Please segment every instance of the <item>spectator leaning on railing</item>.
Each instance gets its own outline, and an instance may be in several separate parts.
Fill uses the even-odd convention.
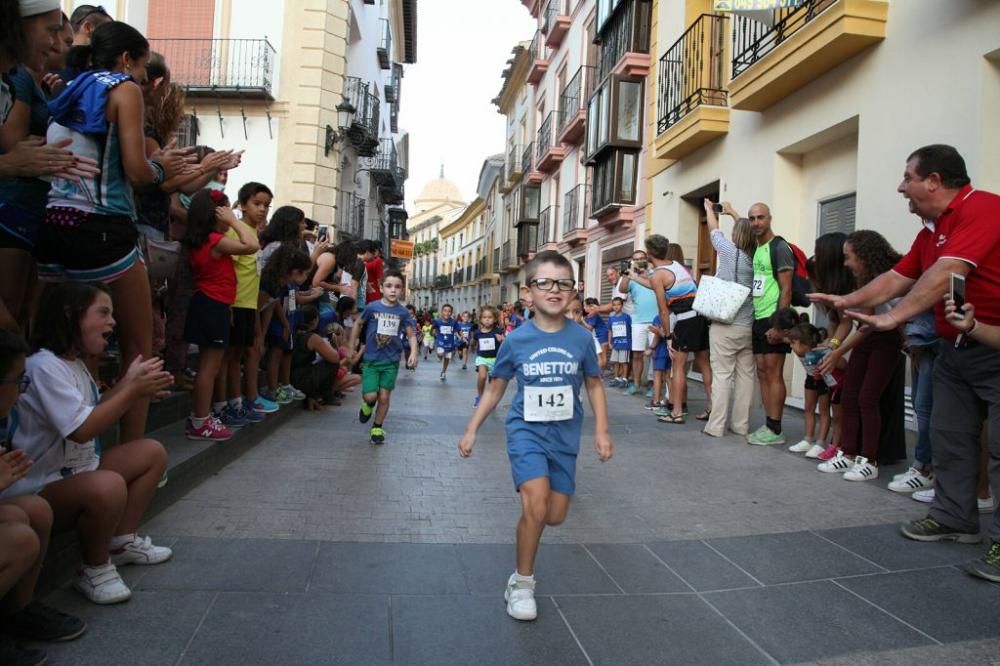
[[[924,222],[908,254],[895,267],[846,297],[814,294],[812,300],[841,308],[874,307],[900,295],[904,298],[888,313],[873,315],[847,314],[876,330],[892,330],[934,305],[938,333],[943,337],[934,375],[934,402],[931,420],[931,437],[937,481],[935,499],[927,517],[902,526],[904,536],[921,541],[955,540],[973,544],[981,541],[976,498],[976,480],[984,415],[1000,408],[1000,356],[994,348],[981,344],[980,331],[960,336],[946,320],[942,296],[948,289],[951,272],[966,276],[966,299],[977,306],[976,315],[980,325],[1000,326],[1000,196],[972,188],[964,161],[955,148],[945,145],[928,145],[910,154],[898,191],[908,200],[910,210]],[[1000,582],[1000,513],[995,511],[990,533],[992,545],[986,556],[969,564],[969,573]],[[1000,488],[1000,428],[989,428],[989,448],[992,461],[990,477],[993,488]]]

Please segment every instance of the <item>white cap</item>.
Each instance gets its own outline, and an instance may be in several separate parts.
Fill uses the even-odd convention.
[[[20,13],[23,18],[35,16],[55,10],[61,9],[60,0],[19,0],[20,9]]]

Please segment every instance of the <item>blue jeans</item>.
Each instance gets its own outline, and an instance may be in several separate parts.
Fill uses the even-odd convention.
[[[911,353],[912,380],[911,385],[911,396],[916,417],[918,434],[914,455],[914,460],[917,467],[932,464],[932,453],[930,437],[930,424],[933,400],[932,380],[935,362],[938,354],[938,347],[936,343],[931,345],[911,346],[911,350],[917,351],[919,360],[915,361]]]

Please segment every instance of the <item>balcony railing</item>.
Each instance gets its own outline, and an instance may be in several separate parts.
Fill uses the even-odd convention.
[[[452,278],[452,283],[455,287],[464,281],[464,269],[460,268],[454,271]]]
[[[392,39],[389,19],[380,19],[383,26],[381,39],[377,51],[377,55],[381,69],[390,69],[391,65]]]
[[[583,66],[573,76],[560,93],[559,102],[558,125],[557,133],[561,134],[569,122],[573,120],[580,111],[586,109],[586,101],[590,94],[593,76],[593,67]]]
[[[522,156],[520,146],[514,145],[509,150],[507,160],[507,177],[508,181],[513,182],[517,180],[524,172],[522,165]]]
[[[588,215],[587,207],[590,198],[588,194],[589,187],[585,184],[580,184],[566,193],[564,198],[565,202],[563,213],[563,235],[565,236],[574,231],[585,229]]]
[[[660,58],[658,85],[659,92],[657,133],[662,133],[700,105],[727,106],[727,93],[725,89],[724,61],[726,16],[703,14],[690,27]]]
[[[734,14],[732,61],[732,75],[734,79],[806,25],[824,11],[841,0],[808,0],[799,7],[773,10],[773,24],[768,24],[740,14]]]
[[[544,37],[540,32],[537,31],[529,47],[530,68],[527,77],[529,83],[536,86],[549,68],[548,57]]]
[[[554,242],[554,233],[555,229],[554,224],[558,217],[558,206],[553,205],[548,207],[540,212],[539,221],[538,248],[540,248],[547,243]]]
[[[433,288],[438,289],[444,289],[452,287],[452,276],[445,274],[441,275],[434,277]]]
[[[385,97],[386,102],[393,104],[398,104],[400,96],[401,82],[403,69],[401,63],[392,63],[392,74],[390,82],[386,83],[384,87]]]
[[[163,54],[170,66],[173,80],[184,87],[189,95],[205,95],[273,99],[273,80],[275,65],[275,50],[266,39],[195,39],[179,38],[150,40],[151,49]]]
[[[370,92],[368,84],[357,77],[345,77],[343,98],[355,109],[350,126],[347,130],[347,136],[357,149],[359,156],[371,157],[376,154],[379,146],[379,126],[380,106],[378,98]]]
[[[501,249],[498,247],[493,250],[492,257],[492,263],[490,266],[490,271],[493,273],[499,273],[501,265],[500,261],[500,257]]]
[[[650,44],[651,18],[651,0],[624,0],[617,5],[612,16],[601,30],[598,39],[601,44],[601,51],[599,61],[599,80],[603,82],[626,53],[648,53]]]
[[[553,144],[553,114],[551,111],[541,124],[537,134],[537,142],[536,157],[539,162]]]
[[[534,146],[534,142],[528,144],[523,153],[521,161],[522,173],[527,173],[533,170]]]
[[[363,237],[364,233],[366,200],[357,196],[353,192],[340,191],[337,196],[336,229],[339,239],[358,239]]]

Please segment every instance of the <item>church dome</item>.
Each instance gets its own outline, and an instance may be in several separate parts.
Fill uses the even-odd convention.
[[[414,200],[417,210],[427,210],[439,204],[448,203],[465,204],[462,195],[457,185],[452,181],[444,178],[443,167],[440,177],[427,183],[421,192]]]

